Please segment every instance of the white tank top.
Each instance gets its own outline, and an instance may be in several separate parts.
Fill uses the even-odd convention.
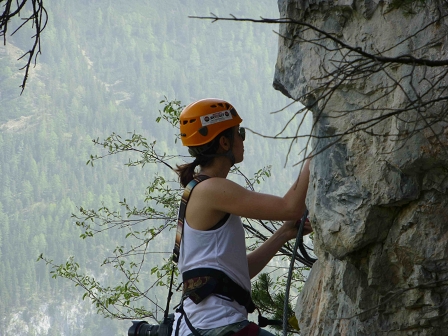
[[[230,278],[246,290],[251,291],[251,285],[247,261],[244,229],[240,217],[231,214],[225,224],[216,230],[202,231],[191,228],[185,219],[178,266],[181,273],[195,268],[206,267],[220,270],[227,274]],[[196,306],[189,298],[184,301],[184,309],[190,321],[195,328],[204,329],[216,328],[247,319],[247,310],[235,301],[225,300],[214,295],[210,295]],[[179,335],[183,336],[191,333],[183,317]],[[176,320],[180,316],[176,313]]]

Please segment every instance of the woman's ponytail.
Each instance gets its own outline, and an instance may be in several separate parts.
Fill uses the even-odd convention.
[[[185,188],[190,181],[193,180],[195,173],[195,169],[199,164],[199,160],[195,159],[193,162],[181,165],[177,165],[177,169],[175,170],[179,176],[180,181],[181,185]]]

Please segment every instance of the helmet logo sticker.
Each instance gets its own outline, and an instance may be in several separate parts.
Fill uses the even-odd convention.
[[[228,120],[231,120],[232,118],[231,112],[227,110],[223,111],[217,112],[203,116],[200,117],[202,126],[205,126],[217,123]]]

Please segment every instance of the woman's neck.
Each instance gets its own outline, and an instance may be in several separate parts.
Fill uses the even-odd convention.
[[[231,167],[229,159],[224,157],[216,157],[211,164],[204,167],[201,167],[199,174],[202,175],[206,175],[210,177],[219,177],[226,178],[229,172]]]

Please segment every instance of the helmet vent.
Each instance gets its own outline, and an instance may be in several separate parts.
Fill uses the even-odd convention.
[[[185,120],[181,123],[184,125],[188,123],[188,122],[189,121]]]
[[[192,123],[196,121],[196,119],[190,119],[189,122]]]

